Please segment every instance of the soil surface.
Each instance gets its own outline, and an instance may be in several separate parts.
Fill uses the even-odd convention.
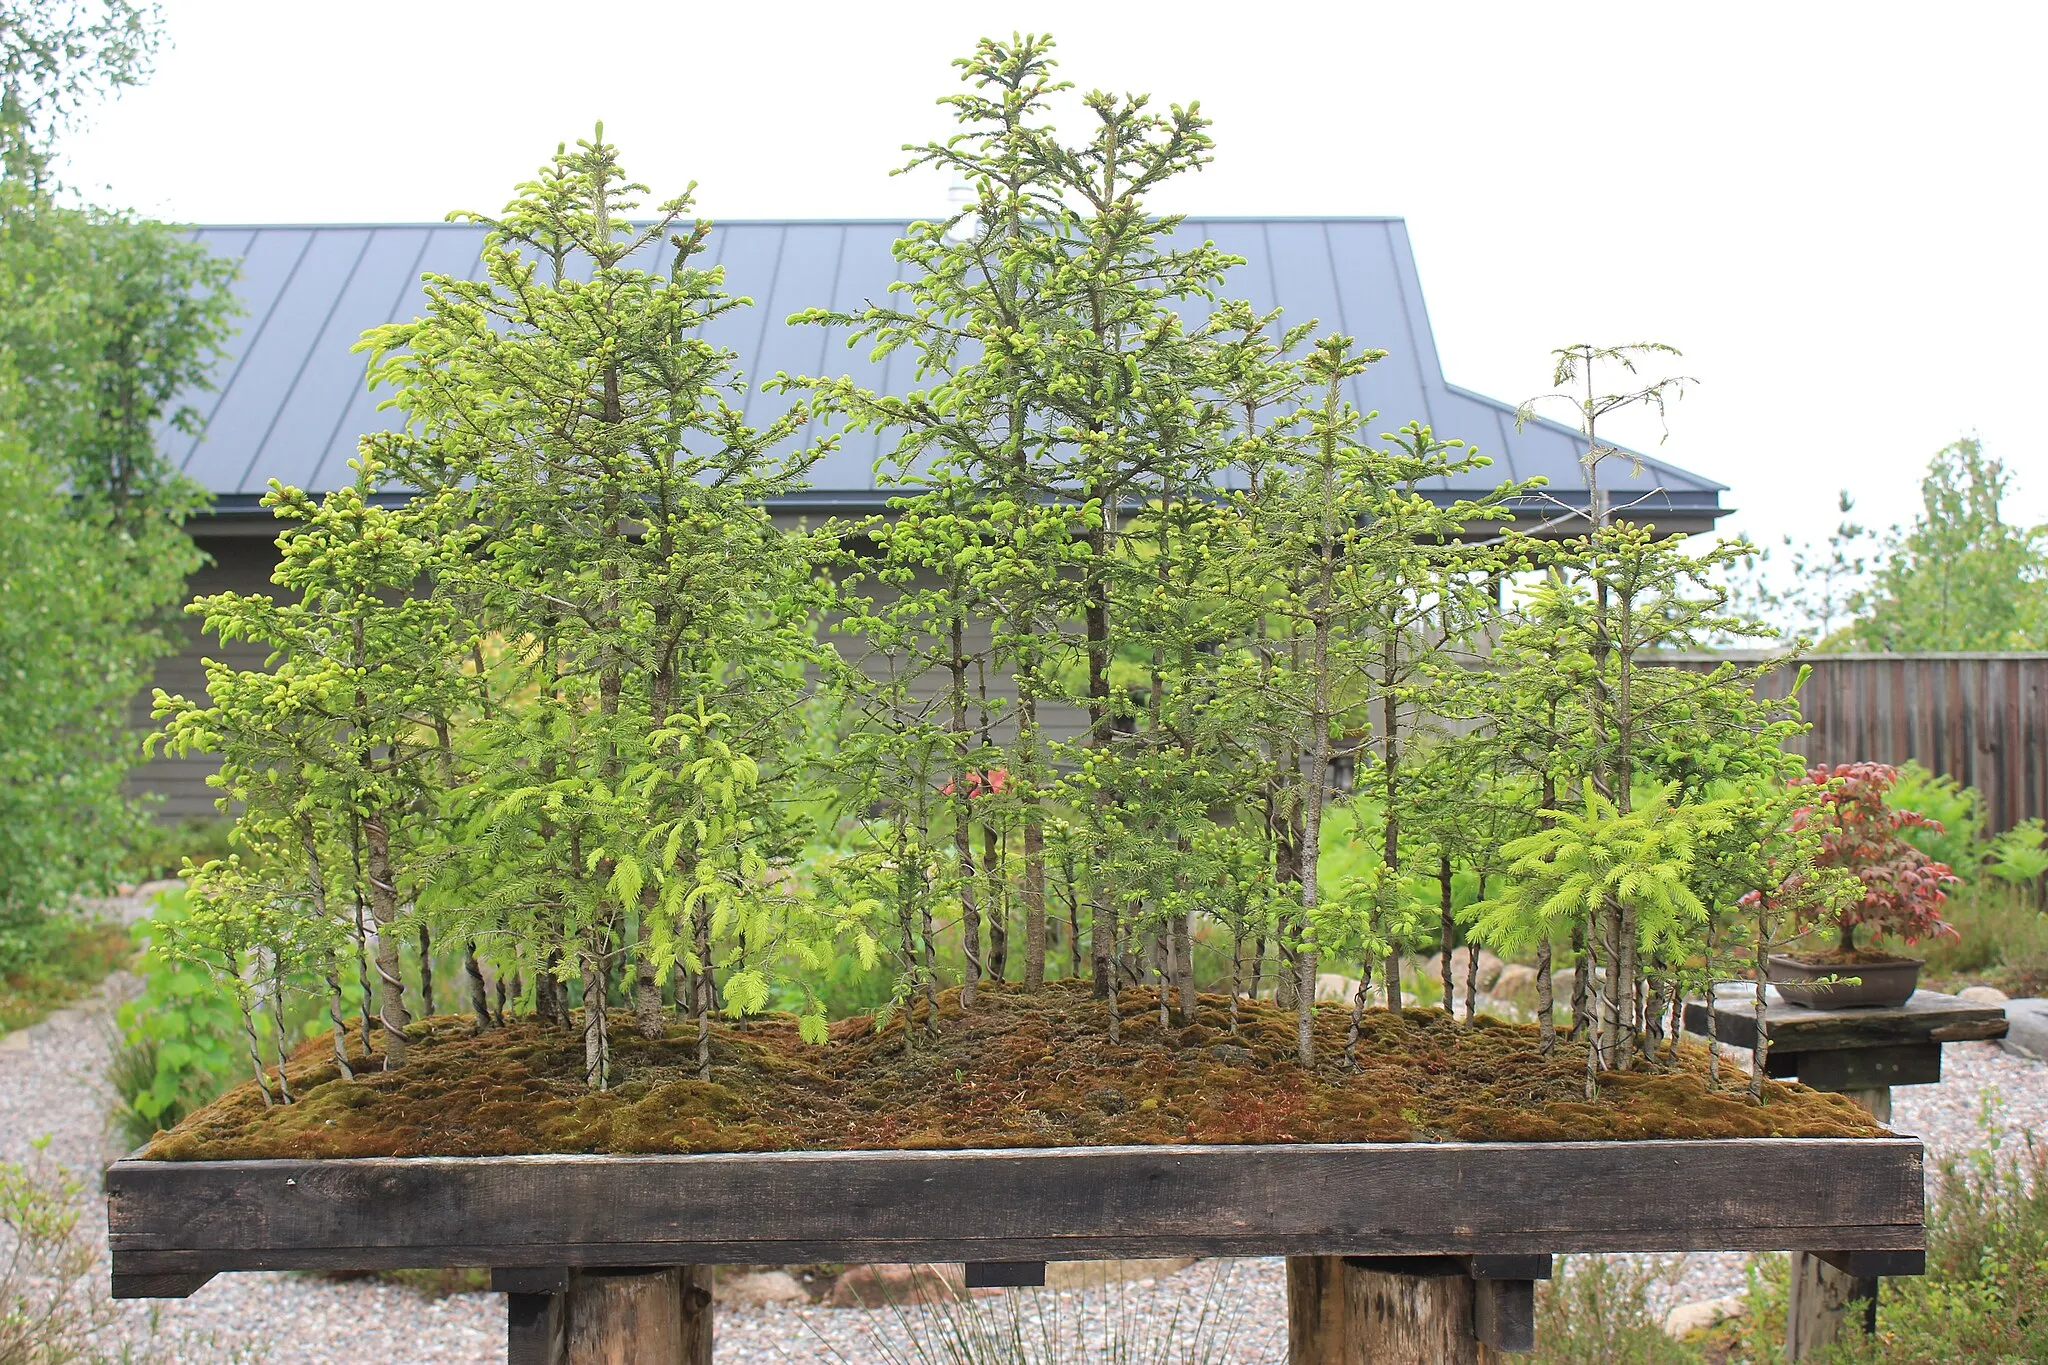
[[[1769,1080],[1764,1105],[1750,1103],[1737,1076],[1712,1089],[1703,1048],[1687,1045],[1656,1069],[1601,1076],[1598,1099],[1584,1099],[1584,1051],[1562,1040],[1550,1057],[1539,1053],[1536,1028],[1483,1016],[1464,1026],[1439,1010],[1366,1011],[1354,1067],[1345,1063],[1348,1008],[1317,1009],[1318,1066],[1310,1072],[1294,1062],[1293,1016],[1268,1003],[1241,1001],[1233,1032],[1227,995],[1202,996],[1194,1020],[1160,1025],[1154,992],[1123,993],[1119,1044],[1107,1041],[1107,1002],[1093,999],[1085,983],[1060,982],[1032,995],[1013,985],[983,985],[973,1009],[961,1011],[956,990],[941,995],[936,1026],[855,1019],[835,1024],[827,1046],[803,1044],[792,1019],[775,1015],[714,1029],[712,1080],[697,1079],[694,1029],[677,1019],[662,1039],[642,1039],[624,1010],[612,1019],[613,1085],[600,1093],[585,1086],[582,1034],[521,1018],[481,1033],[467,1016],[440,1016],[417,1025],[408,1066],[341,1079],[325,1034],[300,1048],[288,1071],[294,1103],[267,1106],[253,1082],[241,1086],[153,1141],[145,1156],[174,1160],[251,1158],[1017,1147],[1128,1144],[1881,1136],[1885,1131],[1846,1098]]]
[[[1885,965],[1925,961],[1923,959],[1905,956],[1881,950],[1859,947],[1845,949],[1837,947],[1824,950],[1801,950],[1780,955],[1804,965],[1817,966]]]

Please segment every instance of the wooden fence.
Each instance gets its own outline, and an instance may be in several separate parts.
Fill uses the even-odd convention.
[[[1813,728],[1792,746],[1815,764],[1871,760],[1898,765],[1910,760],[1980,790],[1989,830],[2000,831],[2028,818],[2048,818],[2048,653],[1844,654],[1811,654],[1803,660],[1813,670],[1800,696],[1802,716]],[[1784,697],[1796,678],[1796,663],[1769,673],[1759,690],[1768,696]],[[1703,665],[1723,658],[1750,663],[1764,656],[1753,652],[1681,656],[1684,662]]]

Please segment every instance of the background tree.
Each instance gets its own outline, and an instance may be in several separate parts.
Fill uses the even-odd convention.
[[[122,791],[122,775],[140,755],[128,711],[156,659],[183,644],[174,610],[199,559],[181,524],[206,495],[162,456],[157,429],[192,430],[195,416],[179,398],[202,387],[228,324],[230,267],[161,224],[79,203],[50,170],[59,138],[98,101],[145,79],[160,31],[153,5],[15,0],[0,7],[0,475],[9,525],[0,550],[0,724],[8,737],[0,761],[0,914],[15,924],[73,891],[108,885],[145,812]]]
[[[2002,461],[1987,457],[1977,439],[1965,438],[1936,453],[1922,481],[1922,509],[1909,528],[1893,530],[1878,556],[1868,584],[1855,601],[1856,618],[1834,646],[1886,652],[2048,649],[2048,527],[2021,527],[2004,520],[2003,505],[2015,482]]]

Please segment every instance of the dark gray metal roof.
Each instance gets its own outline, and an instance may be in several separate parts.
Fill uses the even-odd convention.
[[[196,239],[239,263],[242,316],[209,391],[193,399],[205,422],[199,435],[165,434],[176,463],[214,494],[216,516],[252,513],[270,478],[318,492],[345,482],[359,436],[393,424],[364,384],[364,358],[349,349],[366,328],[418,314],[422,273],[477,276],[484,230],[466,224],[209,226],[193,229]],[[1195,218],[1178,232],[1245,258],[1228,288],[1261,309],[1284,306],[1290,319],[1311,318],[1390,354],[1354,383],[1353,402],[1381,414],[1375,432],[1417,419],[1474,445],[1495,462],[1459,491],[1481,491],[1508,479],[1546,476],[1558,500],[1584,505],[1579,436],[1564,426],[1540,420],[1515,429],[1514,406],[1455,387],[1443,378],[1404,221],[1392,218]],[[877,365],[839,329],[788,326],[783,319],[804,307],[852,308],[884,297],[901,270],[890,249],[905,225],[897,221],[721,221],[712,233],[704,264],[724,264],[729,288],[757,303],[715,323],[715,337],[736,350],[742,370],[757,383],[776,374],[848,373],[867,386],[900,392],[911,386],[911,357],[902,350]],[[1675,530],[1706,529],[1720,513],[1720,484],[1646,457],[1639,475],[1612,461],[1601,472],[1617,503],[1640,500],[1637,513]],[[802,505],[857,508],[880,500],[873,468],[882,447],[877,435],[852,435],[817,469]],[[788,398],[755,390],[745,402],[756,422],[780,410]],[[651,248],[659,270],[671,246]]]

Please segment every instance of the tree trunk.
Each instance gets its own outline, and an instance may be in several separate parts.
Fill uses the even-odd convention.
[[[1442,1007],[1448,1013],[1455,1014],[1455,990],[1452,959],[1455,928],[1453,913],[1452,867],[1448,856],[1440,856],[1438,872],[1440,887],[1440,972],[1442,988]],[[1476,957],[1474,946],[1467,944],[1467,958]]]
[[[1009,936],[1006,870],[1001,838],[994,826],[983,824],[983,873],[988,889],[986,912],[988,931],[988,976],[997,983],[1006,980]]]
[[[1539,1052],[1547,1056],[1554,1052],[1557,1035],[1554,1014],[1554,984],[1551,940],[1547,934],[1539,940],[1536,969],[1536,993],[1539,1028]]]
[[[1046,883],[1043,828],[1034,796],[1029,799],[1024,813],[1022,894],[1025,942],[1024,984],[1027,991],[1041,990],[1045,982],[1047,947]]]
[[[1194,938],[1191,912],[1183,912],[1173,918],[1172,925],[1175,963],[1178,976],[1179,1009],[1183,1024],[1194,1024],[1198,1005],[1193,956]]]
[[[381,810],[374,810],[363,819],[366,854],[366,878],[369,883],[371,916],[376,928],[376,962],[380,979],[380,1018],[386,1070],[402,1068],[407,1060],[406,1026],[411,1022],[404,1000],[401,959],[396,935],[392,930],[398,915],[397,896],[391,861],[388,830]]]
[[[610,1077],[608,997],[609,975],[602,954],[585,951],[583,964],[585,1070],[586,1084],[593,1090],[608,1090]]]
[[[711,1078],[710,1017],[716,1003],[716,982],[713,974],[710,907],[700,900],[693,913],[693,948],[698,965],[693,975],[692,1009],[697,1035],[696,1063],[699,1080],[708,1082]]]
[[[485,976],[476,952],[475,941],[471,939],[465,943],[464,966],[470,989],[472,1010],[476,1017],[479,1032],[489,1029],[493,1022],[490,1007],[489,991]]]
[[[969,741],[963,619],[955,613],[950,622],[951,721],[956,751],[953,785],[955,816],[954,842],[957,865],[964,963],[959,1005],[964,1009],[974,1006],[977,985],[983,974],[983,958],[970,807],[972,775],[967,762]]]
[[[661,988],[655,965],[651,958],[652,920],[656,910],[656,893],[651,888],[642,895],[636,938],[638,949],[636,956],[633,1004],[636,1028],[642,1037],[649,1040],[658,1039],[666,1032]]]
[[[421,986],[422,1018],[432,1018],[437,1012],[434,989],[432,961],[432,945],[429,931],[426,923],[420,923],[418,931],[419,955],[419,967]]]

